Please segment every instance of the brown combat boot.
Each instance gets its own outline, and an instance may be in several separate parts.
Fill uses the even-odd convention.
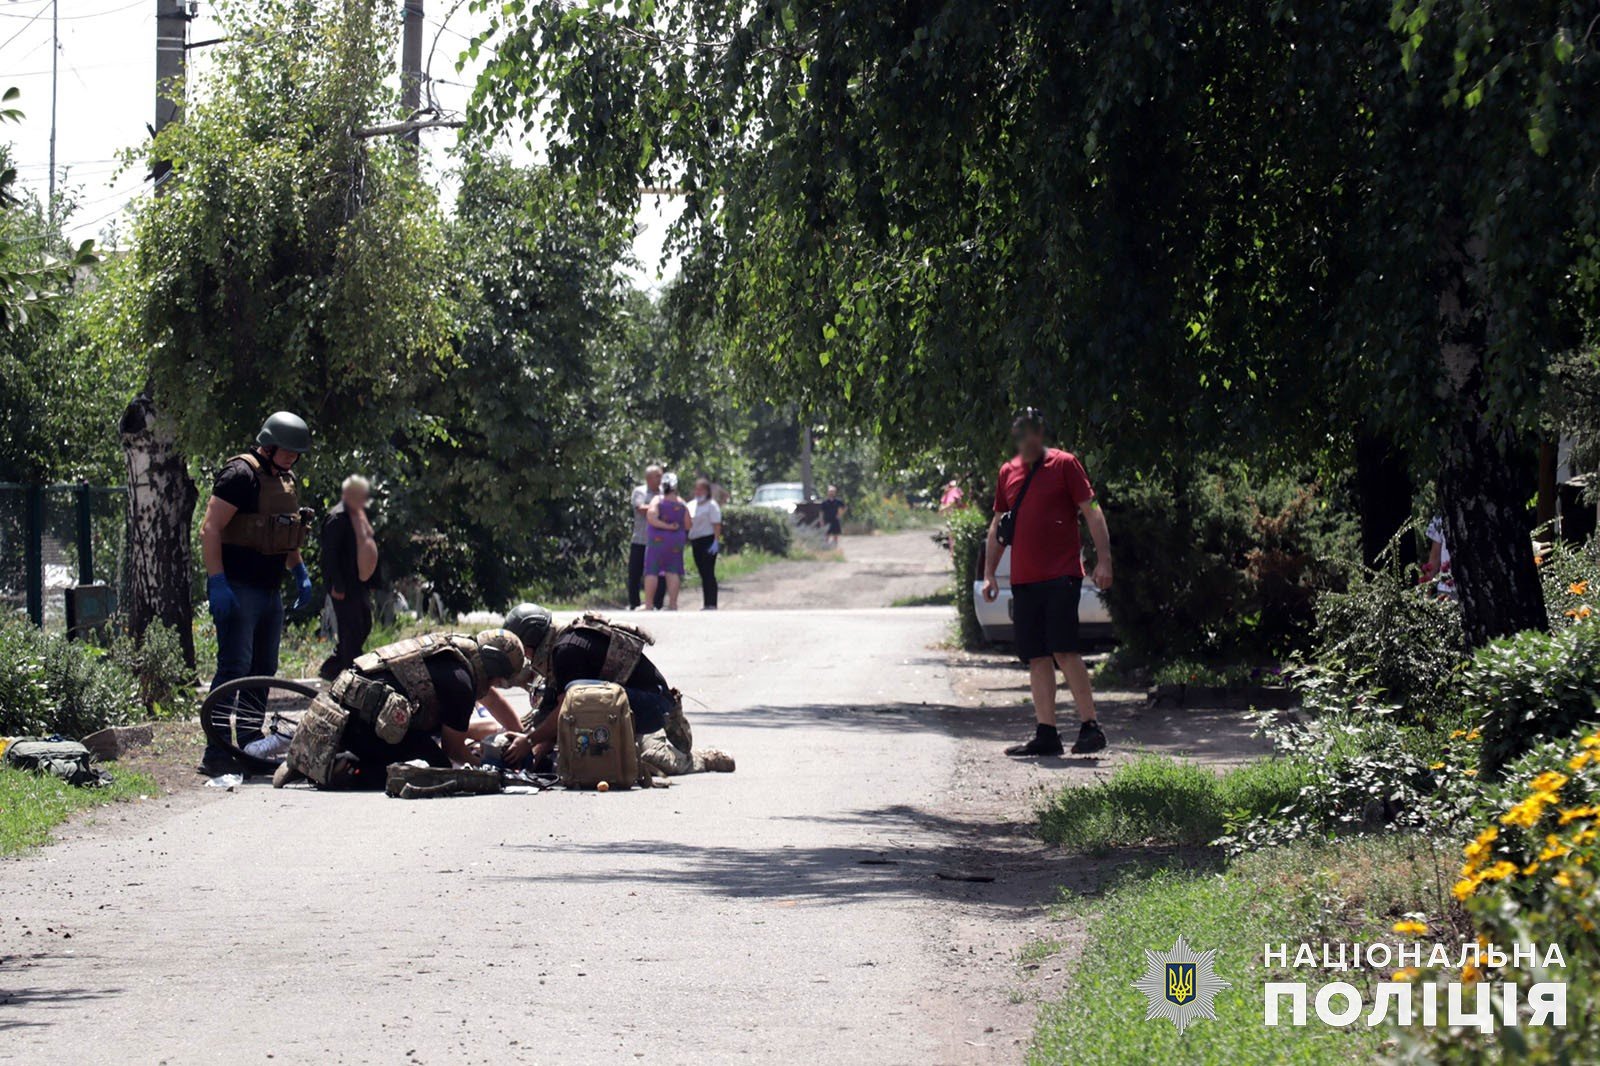
[[[728,773],[735,772],[735,760],[731,755],[719,749],[700,749],[694,752],[697,762],[703,765],[705,771]]]

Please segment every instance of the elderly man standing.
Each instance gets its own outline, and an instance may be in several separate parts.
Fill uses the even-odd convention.
[[[377,569],[378,549],[367,509],[370,499],[370,482],[359,474],[352,474],[343,482],[340,502],[328,512],[321,529],[322,564],[336,622],[336,651],[323,664],[319,673],[326,680],[332,680],[351,666],[361,653],[374,625],[368,585]]]
[[[631,497],[633,524],[628,566],[627,587],[630,610],[638,610],[641,605],[641,594],[644,583],[644,564],[650,529],[648,516],[651,505],[660,495],[663,468],[658,464],[652,464],[645,469],[645,483],[634,488]],[[654,606],[659,609],[664,601],[665,591],[664,585],[658,585]]]

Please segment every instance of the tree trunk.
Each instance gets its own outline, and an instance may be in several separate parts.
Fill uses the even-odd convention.
[[[1414,490],[1408,459],[1387,436],[1369,430],[1357,432],[1355,444],[1356,490],[1363,561],[1368,568],[1378,568],[1390,545],[1411,520]],[[1418,562],[1416,536],[1407,534],[1399,539],[1397,549],[1400,564],[1404,567]]]
[[[188,474],[187,463],[178,449],[170,422],[160,416],[150,396],[143,392],[128,405],[119,429],[128,467],[128,512],[130,550],[128,556],[129,628],[137,638],[153,621],[177,628],[188,666],[195,666],[190,560],[190,536],[197,491]]]
[[[1511,460],[1515,444],[1510,428],[1496,422],[1488,407],[1483,383],[1492,301],[1477,284],[1479,253],[1476,238],[1467,237],[1464,225],[1446,230],[1441,261],[1439,360],[1450,408],[1439,482],[1442,510],[1453,575],[1461,601],[1464,633],[1474,647],[1521,631],[1549,627],[1542,590],[1534,559],[1523,480]]]

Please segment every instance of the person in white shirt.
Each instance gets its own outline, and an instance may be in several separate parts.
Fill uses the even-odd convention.
[[[691,523],[689,533],[689,543],[692,549],[694,562],[701,579],[703,592],[703,610],[716,610],[718,606],[718,588],[715,571],[722,531],[722,514],[708,479],[703,476],[696,481],[694,498],[691,504]]]
[[[645,482],[633,489],[630,500],[633,522],[627,577],[627,589],[630,609],[637,610],[641,607],[641,594],[644,583],[644,565],[649,526],[647,517],[651,504],[659,497],[663,468],[657,464],[652,464],[645,469]],[[658,609],[662,606],[665,592],[665,584],[658,584],[658,592],[653,606]]]
[[[1430,543],[1429,557],[1423,567],[1423,582],[1435,581],[1435,592],[1442,597],[1456,598],[1456,590],[1450,563],[1451,559],[1446,537],[1442,516],[1435,516],[1426,528],[1426,537]]]

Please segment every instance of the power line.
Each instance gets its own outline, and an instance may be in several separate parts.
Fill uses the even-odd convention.
[[[13,42],[47,11],[50,7],[42,7],[26,20],[20,28],[2,43],[0,43],[0,50],[2,50]]]
[[[60,21],[77,21],[87,19],[103,17],[124,12],[143,5],[144,0],[134,0],[134,2],[119,7],[96,12],[87,12],[74,15],[64,15],[60,17]],[[37,17],[42,11],[32,16],[26,16],[19,13],[0,12],[0,17],[15,18],[28,18]]]

